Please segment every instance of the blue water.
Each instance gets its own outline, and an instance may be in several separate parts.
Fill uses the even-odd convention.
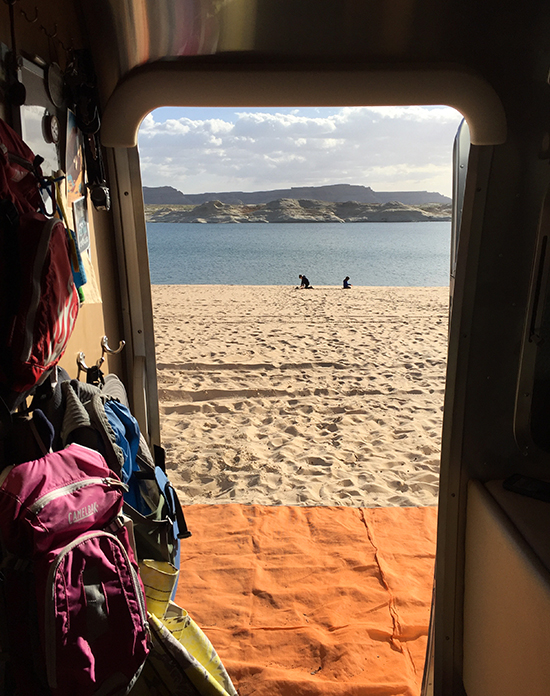
[[[352,284],[368,286],[447,286],[449,281],[450,245],[451,222],[417,222],[413,223],[281,223],[211,224],[189,223],[147,223],[152,284],[220,284],[253,285],[298,285],[298,274],[305,274],[313,285],[341,285],[343,278],[349,274]]]

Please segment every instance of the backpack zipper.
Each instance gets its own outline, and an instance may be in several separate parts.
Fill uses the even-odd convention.
[[[24,158],[12,152],[7,151],[7,158],[10,163],[14,163],[20,166],[25,169],[30,173],[34,173],[35,171],[34,165]]]
[[[40,497],[28,508],[30,513],[35,515],[39,514],[46,505],[52,501],[67,494],[71,494],[83,488],[93,485],[103,485],[114,488],[118,487],[128,491],[128,486],[117,479],[110,477],[92,477],[67,484]]]
[[[54,578],[61,563],[67,554],[77,546],[95,537],[107,537],[116,543],[123,555],[127,565],[130,569],[130,574],[135,594],[138,600],[138,604],[143,626],[149,639],[150,634],[145,602],[137,574],[131,562],[124,546],[116,536],[108,532],[102,531],[95,531],[83,535],[74,540],[61,551],[50,567],[46,584],[45,621],[45,644],[47,679],[51,689],[57,688],[56,658],[55,625],[55,599]]]

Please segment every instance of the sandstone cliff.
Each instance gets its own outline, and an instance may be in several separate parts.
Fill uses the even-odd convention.
[[[145,205],[146,220],[150,222],[199,223],[281,223],[304,222],[409,222],[435,220],[451,220],[451,204],[434,203],[414,206],[396,202],[389,202],[382,204],[361,203],[352,201],[344,202],[324,202],[315,200],[282,198],[268,203],[251,205],[223,203],[219,201],[211,201],[196,205]]]

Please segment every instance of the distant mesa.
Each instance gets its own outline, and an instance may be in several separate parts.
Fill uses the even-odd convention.
[[[144,187],[143,192],[146,209],[146,219],[150,222],[241,223],[322,222],[406,222],[432,220],[451,220],[451,199],[438,193],[422,191],[388,192],[375,192],[369,187],[338,184],[333,186],[310,187],[297,187],[281,190],[253,192],[206,193],[186,195],[172,187]]]
[[[387,192],[375,192],[369,187],[345,184],[332,185],[313,187],[295,187],[277,190],[252,192],[237,192],[190,194],[184,194],[171,186],[155,187],[143,187],[144,204],[189,205],[197,205],[214,200],[229,204],[256,204],[269,203],[278,199],[306,199],[327,202],[344,202],[351,201],[362,203],[384,204],[395,201],[408,205],[420,205],[434,203],[451,204],[451,198],[435,192],[419,191]]]
[[[144,204],[165,204],[169,205],[174,204],[183,204],[187,203],[186,198],[183,193],[172,187],[168,186],[164,186],[160,187],[143,187]]]

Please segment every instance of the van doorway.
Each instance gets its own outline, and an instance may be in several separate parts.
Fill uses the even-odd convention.
[[[170,189],[161,172],[176,172],[178,163],[203,178],[221,156],[229,156],[227,134],[233,132],[232,148],[242,148],[258,123],[270,136],[269,159],[284,168],[282,134],[275,150],[273,131],[300,126],[306,148],[306,128],[336,123],[337,110],[322,109],[315,115],[256,113],[231,120],[221,108],[217,117],[187,108],[185,117],[164,109],[149,115],[141,128],[140,143],[149,244],[163,446],[167,449],[167,465],[195,536],[181,548],[190,573],[179,600],[210,637],[239,689],[252,693],[292,693],[306,681],[311,694],[345,694],[350,684],[393,685],[399,693],[419,693],[427,638],[435,551],[436,513],[449,306],[450,199],[406,199],[410,191],[384,191],[354,184],[353,194],[388,194],[382,202],[334,201],[289,197],[291,187],[230,186],[230,178],[202,179],[202,191],[191,191],[172,174]],[[445,163],[450,188],[452,139],[461,117],[452,111]],[[250,202],[245,193],[264,193],[271,188],[273,200]],[[302,288],[298,276],[306,275],[313,288]],[[190,150],[198,142],[204,163]],[[255,159],[262,161],[260,144],[254,144]],[[186,143],[181,158],[174,143]],[[365,221],[352,220],[360,209]],[[432,155],[434,171],[441,155]],[[347,275],[352,288],[342,288]]]

